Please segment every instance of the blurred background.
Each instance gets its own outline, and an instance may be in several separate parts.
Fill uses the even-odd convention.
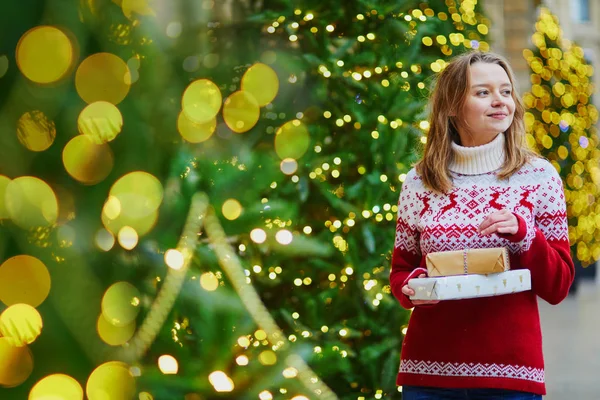
[[[590,0],[476,0],[320,1],[298,0],[25,0],[0,4],[0,399],[187,399],[401,399],[402,388],[395,385],[400,346],[411,313],[401,309],[390,292],[388,278],[399,192],[407,172],[420,155],[429,128],[426,104],[433,78],[452,56],[474,49],[495,51],[507,57],[515,70],[525,105],[527,144],[552,162],[564,181],[576,278],[568,299],[554,308],[540,300],[547,367],[548,399],[595,399],[600,359],[599,321],[600,291],[595,263],[600,257],[599,169],[597,88],[600,57],[600,3]]]

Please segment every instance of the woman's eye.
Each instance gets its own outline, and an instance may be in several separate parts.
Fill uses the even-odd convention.
[[[503,91],[503,94],[507,96],[510,96],[511,95],[511,91],[510,90],[507,90]]]
[[[480,96],[488,94],[488,91],[484,90],[483,91],[479,91],[476,93],[479,97]]]

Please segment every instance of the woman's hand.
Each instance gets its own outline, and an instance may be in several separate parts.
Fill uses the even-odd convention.
[[[439,300],[411,300],[412,304],[416,306],[423,305],[431,305],[439,303]],[[410,296],[414,296],[415,294],[414,290],[410,288],[408,284],[403,286],[401,290],[403,294],[410,297]],[[425,278],[427,274],[422,274],[417,277],[420,278]]]
[[[485,236],[493,233],[497,233],[515,235],[518,231],[518,219],[513,213],[506,209],[504,209],[492,213],[486,216],[478,228],[480,234]]]

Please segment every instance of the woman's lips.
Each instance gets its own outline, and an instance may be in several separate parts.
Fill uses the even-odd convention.
[[[489,117],[500,120],[505,119],[508,115],[504,113],[496,113],[488,115]]]

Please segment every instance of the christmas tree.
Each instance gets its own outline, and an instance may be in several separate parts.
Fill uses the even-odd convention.
[[[591,79],[594,70],[585,59],[583,49],[575,44],[563,38],[558,18],[545,8],[541,8],[540,14],[532,40],[535,47],[534,51],[524,49],[523,53],[532,71],[531,78],[531,93],[524,93],[524,103],[528,110],[525,115],[528,144],[542,155],[548,158],[566,183],[565,190],[569,223],[569,236],[573,255],[584,266],[591,264],[600,258],[600,226],[597,221],[600,209],[595,199],[600,195],[600,156],[598,132],[596,126],[598,119],[598,111],[591,101],[594,88]]]
[[[401,398],[395,382],[403,333],[409,317],[390,294],[388,278],[399,190],[429,130],[425,106],[433,74],[444,68],[447,58],[472,48],[486,50],[487,24],[476,1],[324,2],[309,1],[165,2],[138,0],[30,1],[29,7],[1,6],[7,19],[0,62],[0,194],[3,201],[0,211],[0,311],[0,381],[2,398],[37,398],[52,394],[70,398],[109,399],[304,398]]]

